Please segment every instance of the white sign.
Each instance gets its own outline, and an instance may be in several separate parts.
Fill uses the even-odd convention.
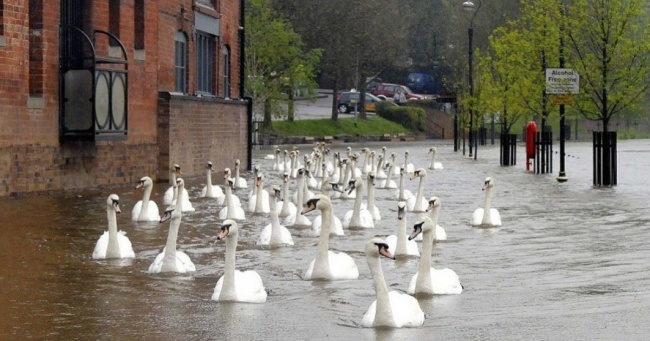
[[[571,69],[561,68],[546,68],[546,94],[579,94],[579,77],[578,73]]]

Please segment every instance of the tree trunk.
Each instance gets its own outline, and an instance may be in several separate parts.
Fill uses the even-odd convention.
[[[264,115],[263,126],[266,128],[271,128],[272,124],[271,104],[271,100],[267,98],[264,102],[263,107],[264,105]]]
[[[294,120],[295,115],[294,102],[294,92],[292,88],[289,88],[288,91],[287,116],[287,120],[293,122]]]
[[[332,112],[331,117],[332,121],[337,121],[338,119],[337,96],[338,98],[338,71],[337,73],[334,82],[333,96],[332,101]]]

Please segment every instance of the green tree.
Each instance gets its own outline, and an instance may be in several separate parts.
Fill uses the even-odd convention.
[[[277,13],[272,9],[269,0],[247,0],[246,5],[247,38],[246,43],[246,77],[245,88],[246,94],[252,98],[257,115],[262,115],[264,119],[264,126],[271,127],[272,116],[281,117],[285,115],[281,105],[282,101],[288,100],[288,119],[293,121],[293,96],[295,88],[300,87],[310,92],[317,86],[314,80],[321,52],[319,49],[306,50],[300,36],[294,32],[290,24],[283,20],[279,19]]]
[[[577,106],[580,113],[587,119],[601,121],[603,125],[603,131],[607,132],[612,118],[625,112],[625,109],[634,108],[641,103],[650,86],[650,28],[647,10],[647,0],[575,0],[568,13],[571,24],[568,28],[571,66],[580,74],[580,94]]]

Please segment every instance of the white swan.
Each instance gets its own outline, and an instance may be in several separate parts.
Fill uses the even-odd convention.
[[[387,162],[383,167],[388,169],[388,171],[384,177],[385,179],[380,182],[380,184],[379,188],[384,189],[396,189],[397,187],[396,183],[395,182],[392,178],[394,174],[394,170],[395,166],[392,162]]]
[[[276,148],[275,151],[275,162],[273,166],[273,170],[283,172],[284,170],[284,162],[280,162],[280,156],[281,150],[278,148]]]
[[[177,176],[183,176],[180,165],[174,164],[170,169],[170,182],[171,186],[165,191],[163,198],[163,205],[171,205],[173,200],[175,196],[174,192],[176,191],[176,180]],[[189,193],[183,193],[187,195]]]
[[[436,202],[439,202],[439,198],[436,196],[434,196],[429,199],[428,203],[427,212],[431,212],[430,216],[432,220],[434,219],[438,222],[438,216],[434,216],[434,214],[439,214],[435,212],[435,206]],[[443,227],[436,223],[436,227],[433,239],[434,241],[447,240],[447,236],[446,232]],[[422,240],[422,234],[418,234],[415,240]]]
[[[151,178],[146,176],[139,180],[136,186],[136,189],[143,188],[144,191],[142,200],[138,201],[134,206],[131,213],[132,221],[159,221],[160,217],[159,210],[157,205],[154,201],[150,200],[151,192],[152,192],[153,182]]]
[[[206,184],[203,188],[201,193],[201,197],[216,198],[223,197],[224,194],[221,188],[217,185],[212,185],[212,177],[213,167],[212,162],[209,161],[206,168]]]
[[[422,245],[422,250],[418,272],[412,277],[408,288],[407,293],[412,294],[425,294],[429,295],[446,294],[461,294],[463,289],[456,272],[448,268],[440,270],[431,267],[431,263],[433,243],[433,235],[440,206],[440,201],[439,199],[434,202],[434,215],[435,219],[431,219],[430,217],[425,215],[421,216],[420,221],[414,225],[414,231],[408,239],[413,239],[417,234],[422,233],[424,234]]]
[[[394,256],[398,257],[415,256],[419,257],[420,253],[416,241],[408,239],[406,229],[407,222],[406,213],[406,202],[398,202],[398,225],[396,235],[391,235],[385,238],[385,240],[389,247],[389,250],[394,250]]]
[[[406,173],[408,174],[413,173],[415,169],[413,164],[409,162],[409,152],[407,149],[405,152],[405,161],[403,165],[404,168]]]
[[[119,205],[119,198],[117,194],[112,194],[108,196],[106,203],[106,208],[108,224],[108,230],[103,233],[98,240],[92,254],[92,259],[134,258],[135,254],[132,248],[132,244],[124,231],[117,231],[116,213],[121,213]]]
[[[367,175],[367,201],[366,208],[371,214],[374,221],[378,221],[381,220],[381,214],[379,208],[375,204],[375,175],[374,171],[370,171]]]
[[[382,151],[378,156],[378,163],[376,169],[376,175],[377,179],[386,179],[387,175],[384,170],[385,169],[385,165],[387,161],[386,158],[386,147],[382,147]]]
[[[298,188],[296,192],[297,197],[296,200],[296,207],[302,207],[306,200],[304,198],[304,187],[306,186],[304,180],[304,168],[299,168],[297,174],[297,180],[296,180]],[[298,211],[293,215],[287,216],[283,222],[285,226],[311,226],[312,222],[305,216]]]
[[[159,223],[171,220],[166,245],[163,251],[158,255],[150,266],[148,271],[151,273],[170,272],[174,272],[183,273],[196,271],[195,266],[187,254],[176,249],[177,243],[177,238],[182,216],[182,211],[175,208],[175,206],[170,206],[165,212]],[[179,196],[182,200],[182,192],[180,192]]]
[[[278,211],[276,208],[277,201],[281,196],[281,192],[280,188],[274,186],[273,189],[272,197],[270,204],[270,208],[271,222],[263,228],[257,241],[257,245],[280,245],[285,244],[290,245],[294,245],[294,243],[290,231],[284,226],[279,224]]]
[[[442,163],[438,162],[435,161],[435,158],[437,151],[436,147],[431,147],[428,153],[432,155],[429,167],[429,169],[434,170],[441,170],[444,168],[443,167]]]
[[[502,224],[500,215],[497,209],[491,207],[491,199],[493,194],[494,180],[490,177],[486,177],[482,190],[486,192],[484,206],[484,208],[477,208],[473,214],[472,221],[472,225],[479,226],[501,226]],[[489,212],[489,214],[485,214],[485,212]]]
[[[238,224],[234,220],[228,219],[223,222],[217,240],[226,240],[226,250],[224,270],[224,274],[218,281],[216,285],[211,299],[216,301],[225,302],[233,302],[262,303],[266,302],[267,294],[261,278],[257,272],[250,270],[243,272],[235,269],[236,257],[236,252],[238,237]]]
[[[236,159],[235,164],[235,189],[248,188],[248,186],[245,178],[241,177],[240,176],[240,165],[241,163],[239,159]]]
[[[357,279],[359,275],[358,269],[352,257],[342,252],[340,253],[329,251],[329,244],[331,220],[331,214],[330,212],[332,208],[330,199],[326,196],[322,194],[318,194],[312,199],[308,201],[302,211],[302,215],[314,210],[319,209],[323,218],[323,222],[319,239],[317,253],[314,260],[310,264],[303,276],[303,280],[338,280]]]
[[[230,168],[225,168],[224,171],[223,175],[224,183],[224,188],[229,186],[229,184],[228,179],[232,177],[232,173]],[[233,204],[236,206],[241,206],[241,201],[238,196],[231,192],[231,196],[229,197],[233,200]],[[228,204],[226,196],[224,191],[224,196],[222,197],[217,198],[217,204],[220,205],[226,205]]]
[[[350,181],[347,191],[351,192],[351,191],[356,189],[357,193],[355,200],[353,210],[346,211],[343,221],[343,228],[374,228],[374,220],[370,211],[362,207],[363,188],[364,184],[360,177],[356,177],[354,180]]]
[[[344,235],[343,227],[340,219],[333,213],[333,209],[330,209],[331,219],[330,235]],[[321,194],[330,197],[330,191],[341,192],[338,188],[338,184],[330,184],[326,178],[321,186]],[[314,220],[312,224],[312,231],[314,236],[319,236],[321,231],[322,219],[322,215],[318,215]]]
[[[270,207],[269,194],[264,188],[264,184],[265,178],[263,172],[258,172],[255,183],[256,193],[251,196],[248,203],[248,208],[249,212],[256,213],[270,213]]]
[[[283,175],[282,196],[282,204],[280,209],[279,207],[279,212],[278,217],[284,218],[290,216],[295,216],[298,212],[296,205],[290,200],[288,186],[289,188],[289,173],[285,171]]]
[[[376,295],[376,299],[370,306],[362,318],[362,326],[367,327],[391,327],[395,328],[408,327],[415,327],[422,326],[425,320],[425,316],[418,302],[414,297],[395,291],[389,292],[381,268],[380,255],[391,259],[395,259],[389,251],[389,247],[383,239],[375,237],[370,240],[366,243],[365,252],[366,259],[372,276]]]
[[[223,220],[228,219],[241,220],[245,220],[245,213],[242,207],[235,205],[234,196],[232,193],[232,191],[235,187],[233,178],[228,178],[226,181],[225,191],[226,201],[226,207],[223,207],[219,212],[219,219]]]
[[[176,206],[176,208],[181,210],[181,212],[194,212],[195,210],[192,204],[189,200],[188,196],[187,191],[184,187],[184,181],[180,181],[182,178],[176,178],[177,185],[173,192],[174,196],[170,206]],[[179,193],[183,193],[183,195],[179,197]],[[180,202],[176,200],[180,197]]]
[[[363,147],[361,151],[364,155],[364,160],[363,164],[361,168],[362,175],[366,175],[372,170],[372,166],[373,162],[371,159],[371,156],[374,156],[374,153],[368,148]]]
[[[423,194],[425,182],[426,182],[427,174],[424,168],[419,168],[413,172],[413,174],[410,179],[411,180],[419,178],[418,190],[414,196],[407,198],[407,207],[409,211],[414,212],[425,212],[428,206],[428,204]]]
[[[400,179],[399,180],[399,187],[397,191],[395,192],[395,196],[398,201],[406,201],[413,196],[412,192],[404,187],[404,183],[405,171],[404,167],[400,167],[399,170]]]

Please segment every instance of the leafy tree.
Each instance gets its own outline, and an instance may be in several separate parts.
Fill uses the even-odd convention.
[[[247,0],[246,7],[247,38],[246,43],[246,74],[245,91],[253,100],[257,113],[264,116],[264,126],[271,127],[272,116],[283,117],[283,110],[280,104],[281,100],[289,99],[289,120],[293,120],[293,92],[299,86],[310,92],[317,86],[314,79],[321,52],[317,48],[305,52],[305,47],[299,35],[295,33],[289,23],[278,18],[277,13],[271,8],[269,0]]]
[[[603,131],[607,132],[612,118],[618,115],[625,113],[625,109],[634,108],[641,103],[650,86],[650,27],[647,10],[647,0],[575,0],[568,13],[572,24],[568,28],[571,66],[580,74],[580,95],[577,104],[579,112],[588,120],[597,120],[603,122]]]

